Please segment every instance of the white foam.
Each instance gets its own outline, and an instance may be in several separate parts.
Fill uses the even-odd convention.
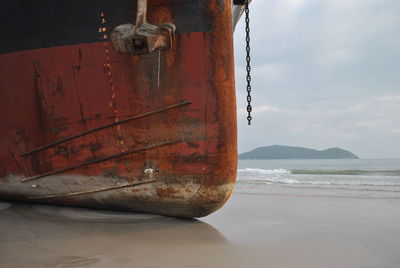
[[[267,177],[261,176],[257,178],[251,178],[253,179],[246,178],[242,178],[238,177],[238,181],[255,182],[264,182],[268,184],[302,184],[306,185],[308,184],[312,185],[316,185],[349,186],[360,186],[364,187],[379,186],[396,187],[400,187],[400,183],[392,182],[381,182],[359,181],[321,181],[317,180],[313,181],[309,180],[300,180],[292,178],[283,178],[279,175],[274,177]]]
[[[279,183],[290,184],[298,184],[299,182],[298,180],[294,179],[276,179],[278,180],[274,180]]]
[[[239,168],[238,173],[258,174],[290,174],[290,171],[288,171],[284,169],[281,168],[277,169],[266,169],[250,168],[246,168],[244,169],[240,169]]]
[[[283,178],[279,178],[279,177],[277,178],[260,178],[252,180],[238,178],[238,181],[246,183],[252,183],[250,182],[269,184],[297,184],[301,183],[297,180],[295,179]]]

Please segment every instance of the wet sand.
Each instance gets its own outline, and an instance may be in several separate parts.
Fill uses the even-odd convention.
[[[0,202],[0,267],[258,267],[400,267],[400,200],[325,198],[234,194],[223,208],[210,216],[197,220],[186,220],[154,215],[28,204]]]

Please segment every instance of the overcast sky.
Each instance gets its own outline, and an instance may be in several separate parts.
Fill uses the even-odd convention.
[[[250,8],[251,30],[253,121],[251,126],[247,126],[246,116],[245,83],[245,53],[244,16],[236,27],[235,38],[235,58],[239,141],[239,152],[243,152],[262,146],[278,144],[308,147],[318,149],[337,147],[349,150],[362,158],[400,158],[400,0],[254,0]]]

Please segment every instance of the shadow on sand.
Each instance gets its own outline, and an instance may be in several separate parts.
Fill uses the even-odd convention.
[[[3,263],[8,264],[18,263],[23,265],[29,263],[36,266],[72,267],[98,263],[105,256],[117,257],[110,265],[118,265],[118,261],[130,259],[126,255],[130,256],[135,255],[160,254],[167,250],[183,248],[189,245],[208,246],[206,245],[225,243],[225,237],[210,225],[198,220],[182,219],[149,214],[90,209],[25,203],[12,203],[0,202],[0,251],[4,252]]]

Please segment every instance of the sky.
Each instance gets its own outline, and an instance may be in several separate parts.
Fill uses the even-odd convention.
[[[335,147],[349,150],[361,158],[400,158],[400,0],[254,0],[250,6],[253,122],[251,126],[247,126],[245,70],[245,44],[244,17],[239,21],[234,35],[235,49],[235,68],[238,115],[238,148],[240,154],[258,147],[278,144],[311,148],[319,150]]]

